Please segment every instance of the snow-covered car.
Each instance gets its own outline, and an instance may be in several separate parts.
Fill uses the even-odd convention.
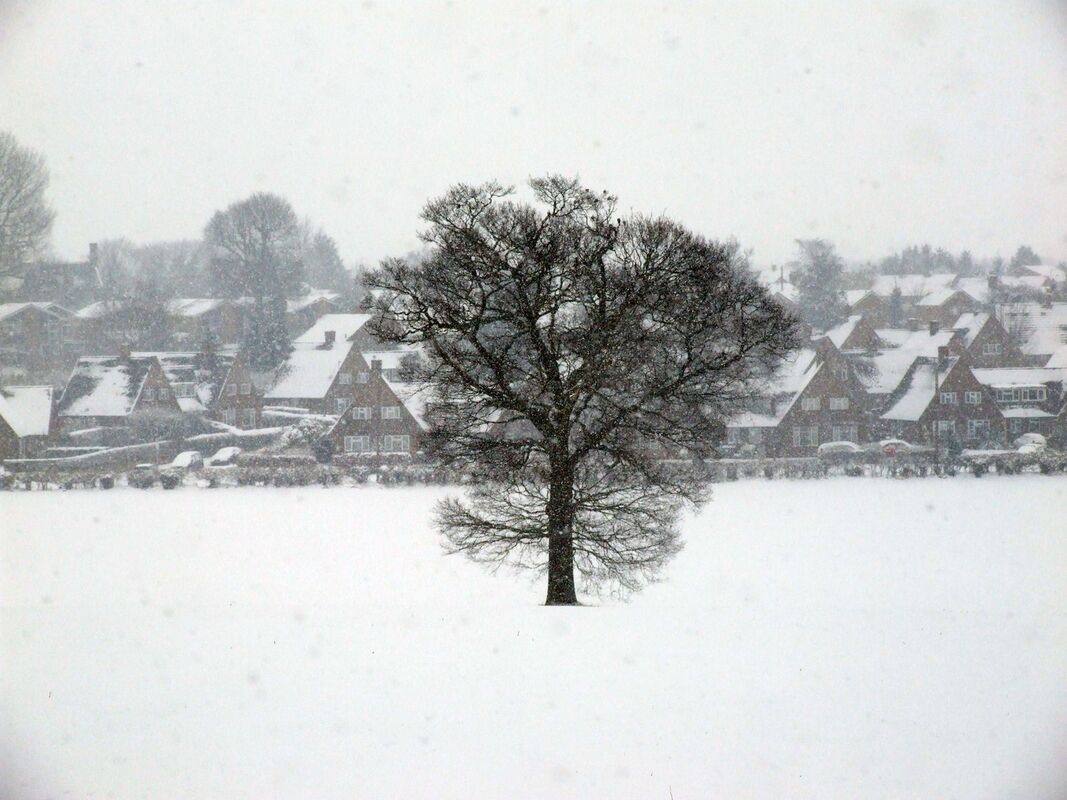
[[[878,442],[879,450],[887,456],[891,456],[913,452],[916,448],[905,440],[897,439],[885,439]]]
[[[1022,452],[1022,447],[1032,447],[1026,452],[1033,452],[1037,450],[1041,450],[1047,448],[1047,440],[1043,435],[1036,433],[1025,433],[1014,440],[1014,446]]]
[[[860,445],[850,441],[843,440],[827,442],[819,445],[817,453],[821,457],[836,455],[847,455],[865,452]]]
[[[238,456],[242,453],[241,447],[231,446],[221,448],[204,461],[205,465],[213,467],[228,466],[235,464]]]
[[[176,456],[173,461],[164,467],[164,469],[171,470],[197,470],[203,467],[204,463],[202,455],[197,451],[184,451]]]

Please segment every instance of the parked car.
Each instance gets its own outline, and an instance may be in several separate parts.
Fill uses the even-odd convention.
[[[819,445],[817,452],[819,457],[846,455],[857,454],[865,451],[860,445],[850,441],[841,440],[828,442]]]
[[[898,439],[885,439],[878,442],[879,448],[884,455],[892,456],[914,452],[918,448],[904,440]]]
[[[170,464],[166,465],[164,469],[173,471],[178,470],[194,471],[201,469],[204,465],[203,456],[197,451],[190,450],[179,453]]]
[[[242,453],[241,447],[232,446],[221,448],[205,460],[205,465],[212,467],[229,466],[235,464],[238,456]]]
[[[1014,446],[1022,451],[1022,447],[1029,447],[1034,448],[1026,452],[1032,452],[1035,450],[1044,450],[1047,446],[1047,440],[1043,435],[1036,433],[1025,433],[1014,440]]]

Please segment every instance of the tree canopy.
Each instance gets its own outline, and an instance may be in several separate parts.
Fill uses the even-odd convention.
[[[797,325],[753,278],[736,244],[709,241],[664,218],[618,215],[615,197],[586,189],[575,180],[552,176],[529,182],[537,205],[516,201],[513,190],[496,184],[458,185],[425,207],[427,254],[419,260],[389,259],[367,281],[378,297],[378,335],[388,341],[421,345],[428,354],[418,376],[432,386],[431,449],[447,462],[465,466],[478,477],[467,497],[443,502],[436,521],[451,549],[487,563],[505,562],[548,572],[547,604],[576,603],[575,570],[590,585],[635,589],[654,576],[681,545],[676,521],[681,507],[705,500],[706,479],[698,459],[714,453],[728,416],[738,410],[797,341]]]
[[[49,181],[49,174],[43,156],[20,145],[12,134],[0,131],[0,275],[10,274],[31,259],[42,255],[47,246],[55,214],[44,197]]]

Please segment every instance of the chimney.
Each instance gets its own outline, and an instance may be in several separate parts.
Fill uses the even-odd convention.
[[[370,365],[372,374],[380,375],[382,371],[382,361],[377,358],[373,358]]]
[[[942,370],[946,369],[950,355],[948,346],[938,346],[937,354],[938,358],[938,369]]]
[[[936,336],[940,329],[940,322],[936,320],[930,320],[929,323],[929,332],[931,336]]]
[[[97,262],[98,258],[98,246],[96,242],[90,242],[89,245],[89,263],[95,266]]]
[[[995,289],[999,283],[999,279],[997,275],[989,275],[987,281],[988,287],[991,289]]]
[[[907,329],[910,331],[919,331],[919,319],[912,317],[907,319]]]
[[[131,359],[131,349],[129,344],[124,343],[119,346],[119,358],[127,361]]]
[[[327,330],[324,334],[324,344],[326,348],[332,347],[335,342],[336,338],[336,331],[332,330]]]

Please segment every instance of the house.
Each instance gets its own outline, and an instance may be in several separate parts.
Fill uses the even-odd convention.
[[[973,448],[984,448],[1005,442],[1004,418],[991,392],[982,386],[962,357],[951,354],[948,346],[940,346],[937,357],[917,357],[890,398],[881,417],[880,431],[913,443],[943,448],[954,446]]]
[[[341,295],[337,292],[328,290],[311,290],[303,296],[287,300],[286,305],[286,326],[293,335],[308,329],[322,317],[328,314],[336,313],[340,311],[338,304]]]
[[[885,328],[875,330],[884,347],[877,352],[869,354],[847,354],[864,385],[868,412],[877,418],[886,409],[890,399],[918,358],[935,359],[942,348],[948,348],[951,355],[962,355],[965,351],[962,335],[952,329],[943,329],[935,322],[921,328],[916,322],[908,329]]]
[[[1050,436],[1056,432],[1058,414],[1064,403],[1064,382],[1067,377],[1067,369],[1007,367],[999,368],[973,369],[974,376],[994,398],[1006,421],[1008,438],[1012,440],[1023,433],[1032,432]]]
[[[1054,302],[1047,301],[1039,303],[1016,303],[997,305],[996,315],[1011,339],[1017,341],[1023,356],[1030,365],[1043,366],[1059,364],[1060,354],[1067,345],[1067,302]]]
[[[0,361],[6,366],[17,366],[31,369],[62,364],[65,359],[73,356],[77,343],[75,335],[75,322],[73,312],[53,302],[37,301],[0,304]]]
[[[850,290],[845,292],[845,300],[848,305],[850,315],[859,315],[864,317],[872,327],[883,327],[888,325],[892,322],[890,304],[888,298],[879,295],[869,290]]]
[[[929,275],[910,273],[898,275],[880,275],[876,276],[869,290],[871,296],[858,299],[854,305],[850,304],[851,313],[862,313],[869,317],[871,324],[877,327],[898,325],[910,317],[919,317],[917,304],[927,297],[955,287],[957,276],[951,273],[937,273]],[[892,309],[894,293],[899,290],[899,310]]]
[[[176,298],[167,302],[165,306],[167,314],[170,319],[175,342],[179,344],[191,344],[198,345],[211,336],[220,344],[228,345],[238,343],[243,332],[244,316],[242,306],[230,300],[213,298]]]
[[[831,341],[839,352],[871,352],[882,348],[886,345],[879,336],[870,321],[861,314],[853,314],[844,322],[820,335]]]
[[[916,315],[921,323],[939,322],[943,326],[947,327],[962,314],[968,312],[975,312],[981,310],[982,304],[962,289],[954,288],[945,288],[933,291],[919,299],[914,306]]]
[[[354,385],[352,404],[342,412],[338,420],[324,437],[332,443],[334,455],[345,458],[361,458],[373,456],[392,456],[413,457],[420,450],[423,436],[428,429],[425,412],[431,389],[426,385],[391,381],[384,377],[382,362],[372,358],[368,382]]]
[[[245,429],[257,428],[262,418],[263,393],[255,386],[250,369],[241,353],[156,352],[152,353],[134,353],[134,357],[155,357],[160,364],[183,413],[200,416]]]
[[[752,407],[727,423],[727,444],[761,455],[780,456],[808,456],[816,454],[819,444],[834,441],[866,442],[868,436],[862,385],[848,361],[825,336],[815,346],[801,349],[785,362],[769,380],[762,397],[752,402]]]
[[[50,261],[34,263],[28,266],[22,278],[19,294],[22,299],[30,301],[49,301],[71,308],[76,308],[84,303],[86,299],[99,296],[101,281],[97,266],[98,256],[97,245],[93,242],[89,246],[89,256],[86,261],[68,262],[58,262]]]
[[[376,349],[378,344],[365,328],[372,318],[371,314],[328,314],[319,319],[314,325],[293,341],[293,349],[284,363],[277,368],[263,399],[266,405],[295,407],[322,414],[340,414],[353,402],[355,388],[370,380],[370,366],[360,353],[361,349]]]
[[[0,388],[0,459],[34,457],[46,448],[56,429],[56,414],[52,386],[6,386]]]
[[[181,415],[181,409],[159,361],[153,356],[134,356],[127,352],[118,356],[84,357],[78,360],[59,401],[57,411],[62,432],[94,427],[120,427],[129,425],[134,418],[140,415],[159,414]]]
[[[117,327],[120,323],[120,317],[125,307],[120,301],[110,300],[103,300],[93,302],[77,310],[74,314],[73,322],[76,329],[76,337],[89,352],[98,352],[112,350],[120,337],[116,337]]]
[[[964,350],[968,356],[968,363],[973,367],[993,367],[1020,364],[1021,353],[999,321],[990,313],[967,312],[959,316],[951,325],[951,329],[959,333]]]
[[[380,362],[382,375],[386,380],[396,382],[404,382],[408,379],[407,374],[411,368],[418,364],[421,358],[421,349],[411,346],[403,346],[386,350],[362,350],[361,354],[367,363],[371,364],[375,361]]]

